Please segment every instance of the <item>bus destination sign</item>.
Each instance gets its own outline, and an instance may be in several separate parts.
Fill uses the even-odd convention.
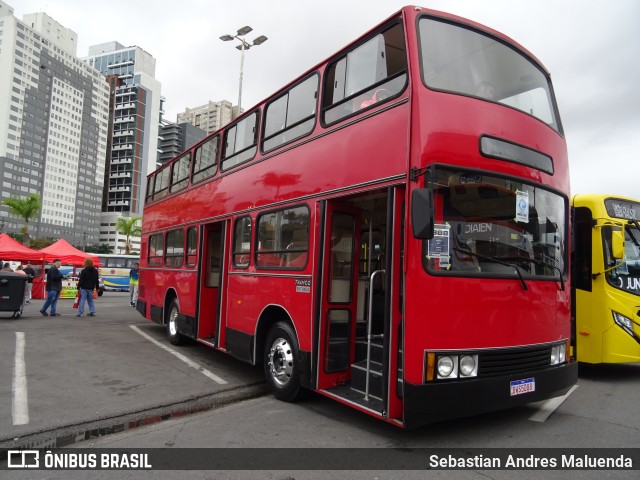
[[[608,215],[612,217],[635,221],[640,221],[640,204],[632,202],[609,198],[605,200],[605,205]]]

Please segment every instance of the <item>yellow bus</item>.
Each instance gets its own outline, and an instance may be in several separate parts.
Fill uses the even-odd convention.
[[[587,194],[573,196],[572,204],[574,217],[573,228],[573,288],[576,323],[577,357],[579,361],[592,364],[640,362],[640,201],[618,196]]]

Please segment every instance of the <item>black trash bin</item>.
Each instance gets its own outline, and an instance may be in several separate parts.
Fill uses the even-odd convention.
[[[9,272],[0,272],[0,312],[12,312],[12,318],[19,318],[22,314],[24,302],[26,285],[27,281],[27,276],[21,274]]]

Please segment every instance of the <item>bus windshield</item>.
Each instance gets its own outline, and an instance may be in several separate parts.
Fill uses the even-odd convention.
[[[506,105],[531,115],[547,124],[560,133],[560,123],[556,114],[549,78],[532,60],[513,48],[486,34],[458,25],[429,18],[422,18],[419,22],[419,33],[423,81],[429,88],[476,97]]]
[[[603,244],[605,248],[604,257],[607,265],[605,270],[609,270],[606,273],[608,283],[614,287],[619,289],[640,296],[640,234],[639,225],[636,221],[625,226],[625,255],[620,267],[611,269],[617,263],[621,261],[613,259],[610,250],[612,227],[606,227],[602,229],[603,240]]]
[[[434,238],[426,242],[424,259],[429,272],[436,273],[469,274],[495,276],[496,274],[559,278],[564,275],[566,216],[565,200],[560,195],[525,183],[476,172],[438,168],[433,176],[435,233]]]

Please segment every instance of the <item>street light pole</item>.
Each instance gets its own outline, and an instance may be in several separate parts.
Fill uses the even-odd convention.
[[[257,46],[263,43],[268,39],[266,36],[262,35],[256,38],[250,43],[240,37],[242,37],[253,30],[251,26],[246,26],[237,30],[237,34],[235,35],[226,34],[220,37],[221,40],[226,41],[230,41],[236,39],[240,41],[240,44],[235,47],[241,52],[239,83],[238,106],[238,112],[237,116],[239,116],[241,112],[242,92],[243,75],[244,55],[245,50],[249,50],[253,46]]]
[[[240,48],[241,54],[240,66],[239,81],[238,105],[238,116],[240,115],[241,111],[242,86],[243,80],[243,69],[244,59],[245,45],[245,41],[241,40]]]

